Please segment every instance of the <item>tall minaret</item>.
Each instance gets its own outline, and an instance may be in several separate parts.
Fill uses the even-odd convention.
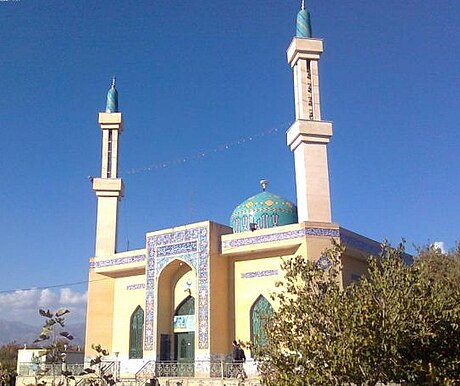
[[[323,51],[323,40],[312,38],[310,15],[303,0],[302,5],[297,17],[296,37],[294,37],[287,51],[288,62],[294,71],[295,110],[296,119],[287,132],[287,143],[294,155],[298,214],[298,221],[331,222],[331,211],[327,151],[327,145],[332,135],[332,122],[321,121],[319,82],[318,62]]]
[[[107,94],[107,104],[105,113],[101,112],[98,119],[102,132],[102,149],[101,178],[93,178],[93,188],[98,199],[97,208],[97,220],[96,237],[95,256],[104,256],[116,253],[117,238],[118,203],[123,196],[123,182],[121,178],[118,178],[118,139],[123,129],[123,124],[122,115],[118,110],[118,93],[116,89],[115,78],[113,78],[112,85]]]

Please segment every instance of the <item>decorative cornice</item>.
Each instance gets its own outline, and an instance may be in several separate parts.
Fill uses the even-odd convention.
[[[279,241],[299,238],[307,236],[320,237],[339,237],[340,235],[338,229],[328,228],[303,228],[303,229],[288,231],[242,238],[230,240],[226,240],[222,242],[222,249],[235,248],[250,245],[260,244]]]
[[[107,260],[99,261],[94,261],[94,258],[90,259],[90,264],[89,264],[91,269],[100,268],[110,267],[128,264],[144,261],[146,259],[146,255],[136,255],[132,256],[126,256]]]

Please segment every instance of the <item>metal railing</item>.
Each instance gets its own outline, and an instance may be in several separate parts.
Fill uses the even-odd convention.
[[[166,361],[149,361],[137,372],[135,376],[139,384],[142,381],[147,381],[154,377],[176,377],[191,378],[197,375],[206,375],[212,378],[235,378],[245,376],[243,365],[225,361],[198,361],[188,362]]]
[[[38,369],[42,372],[46,371],[46,376],[60,376],[63,371],[68,371],[73,373],[71,374],[80,374],[84,368],[84,364],[77,364],[55,363],[53,364],[47,363],[23,362],[20,362],[18,366],[18,376],[36,376]]]

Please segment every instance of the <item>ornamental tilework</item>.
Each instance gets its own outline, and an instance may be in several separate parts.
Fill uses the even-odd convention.
[[[135,284],[127,285],[126,288],[128,290],[134,290],[143,289],[145,288],[145,284],[143,283],[139,284]]]
[[[260,244],[269,242],[273,242],[298,238],[306,236],[329,237],[339,237],[339,229],[321,228],[305,228],[303,229],[290,231],[270,234],[237,239],[233,240],[225,241],[222,244],[222,249],[239,247],[249,245]]]
[[[145,255],[138,255],[134,256],[127,256],[108,260],[100,261],[98,261],[90,260],[90,267],[91,269],[98,268],[110,267],[138,262],[144,261],[145,259]]]
[[[145,333],[145,350],[153,350],[155,335],[153,329],[154,324],[155,294],[155,285],[162,269],[173,260],[178,258],[186,262],[193,267],[198,276],[198,327],[199,349],[207,349],[209,346],[209,322],[208,318],[209,298],[208,285],[209,281],[208,262],[208,231],[206,226],[200,227],[151,236],[147,238],[147,252],[148,250],[146,277],[146,302]]]
[[[330,268],[333,264],[332,260],[325,254],[322,254],[318,260],[316,262],[317,266],[323,270],[326,270]]]
[[[260,271],[246,272],[241,274],[241,278],[245,279],[246,278],[254,278],[270,276],[278,275],[279,274],[279,270],[263,270],[265,271]]]
[[[187,242],[175,244],[171,245],[161,246],[157,248],[157,256],[160,257],[167,257],[167,256],[183,254],[185,252],[189,253],[192,252],[196,252],[197,250],[197,244],[196,240],[191,242]]]

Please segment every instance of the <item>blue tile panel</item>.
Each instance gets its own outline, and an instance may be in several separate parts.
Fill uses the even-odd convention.
[[[207,226],[193,228],[151,236],[147,238],[147,250],[148,252],[146,274],[146,301],[145,340],[144,344],[146,350],[153,350],[155,335],[154,330],[155,286],[162,269],[173,260],[178,259],[182,260],[189,264],[197,273],[198,291],[198,343],[199,349],[207,349],[209,346],[209,322],[208,318],[209,306],[209,292],[208,288],[209,282],[208,255],[208,231]]]
[[[169,245],[162,246],[157,248],[157,257],[166,257],[174,255],[178,255],[186,253],[197,252],[197,242],[195,241],[190,241],[192,242],[187,242]]]
[[[133,256],[127,256],[108,260],[100,261],[94,261],[90,260],[90,268],[94,269],[95,268],[113,267],[114,266],[123,265],[133,263],[140,262],[145,260],[145,255],[137,255]]]
[[[333,264],[333,263],[329,257],[327,255],[323,254],[322,254],[316,262],[317,266],[322,269],[325,270],[326,270],[332,266]]]
[[[257,236],[243,238],[225,241],[222,242],[222,249],[239,247],[243,246],[267,243],[268,242],[273,242],[292,239],[299,238],[307,236],[328,237],[339,237],[339,229],[321,228],[305,228],[302,229]]]
[[[145,288],[145,284],[143,283],[139,284],[135,284],[127,285],[126,288],[128,290],[136,290],[143,289]]]
[[[278,275],[279,274],[279,270],[263,270],[265,271],[260,271],[246,272],[241,274],[241,278],[245,279],[246,278],[254,278],[270,276]]]

